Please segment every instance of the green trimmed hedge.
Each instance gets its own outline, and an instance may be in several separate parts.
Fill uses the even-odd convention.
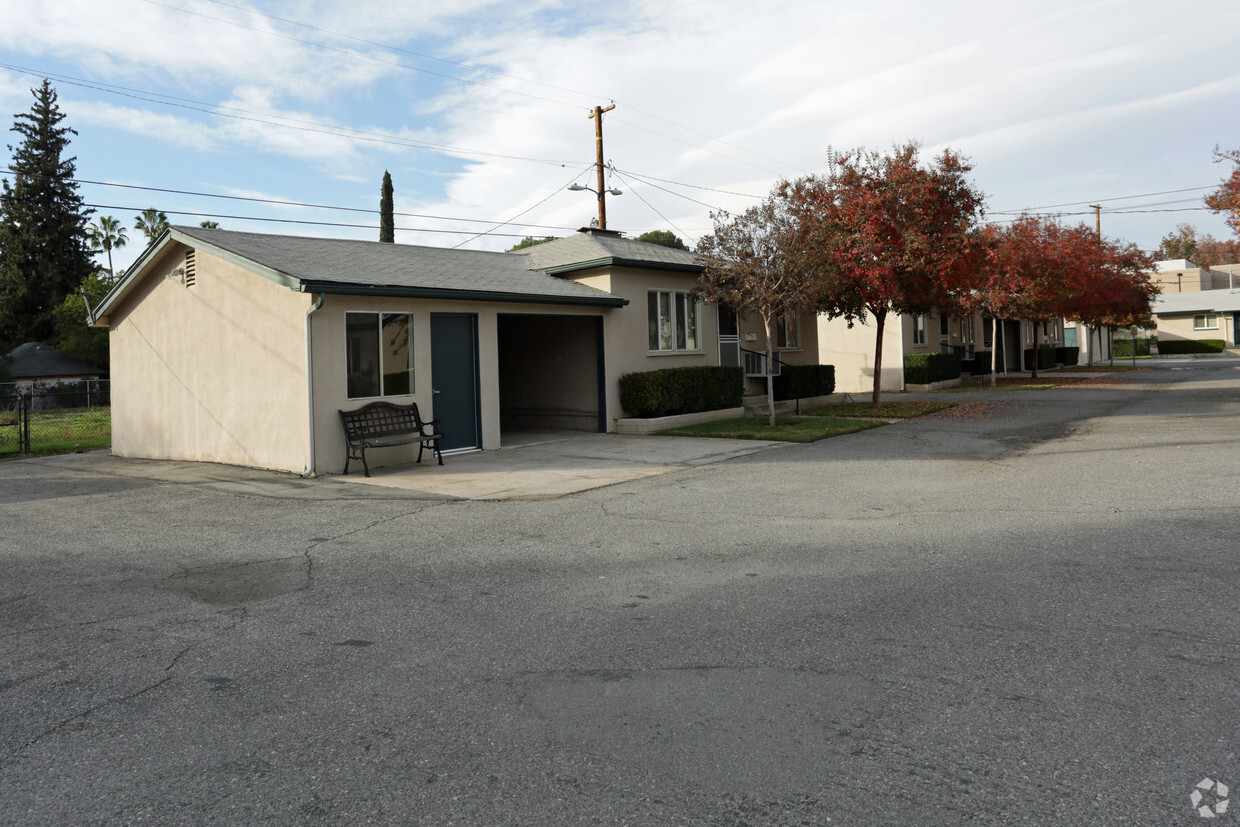
[[[1074,346],[1062,346],[1055,349],[1056,352],[1055,359],[1057,363],[1067,366],[1074,366],[1078,364],[1080,347]]]
[[[1131,358],[1133,354],[1132,345],[1134,340],[1130,339],[1115,339],[1113,342],[1113,354],[1116,358],[1127,357]],[[1150,356],[1150,340],[1147,338],[1136,339],[1136,356]]]
[[[743,388],[743,368],[736,366],[701,366],[697,367],[681,367],[625,374],[620,377],[620,400],[623,408],[635,417],[650,418],[738,407],[742,406]]]
[[[773,378],[773,385],[776,400],[799,399],[833,394],[835,387],[835,370],[833,365],[793,365],[783,364],[781,370],[781,374]]]
[[[1175,340],[1164,341],[1160,338],[1158,345],[1160,355],[1175,354],[1206,353],[1220,353],[1225,349],[1226,343],[1221,339]],[[1119,356],[1118,349],[1115,356]],[[1119,341],[1114,342],[1118,345]]]
[[[1049,369],[1054,367],[1056,362],[1056,348],[1053,346],[1043,346],[1038,349],[1038,360],[1037,365],[1039,370]],[[1024,365],[1027,370],[1032,363],[1033,357],[1033,348],[1026,348],[1024,351]]]
[[[904,375],[906,384],[929,384],[961,377],[961,360],[956,353],[917,353],[904,356]]]

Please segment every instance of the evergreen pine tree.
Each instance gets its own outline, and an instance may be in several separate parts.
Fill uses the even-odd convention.
[[[57,94],[47,79],[40,87],[32,90],[36,102],[29,113],[17,114],[12,130],[24,136],[20,147],[11,147],[11,180],[3,180],[0,195],[0,343],[15,344],[52,339],[56,330],[55,313],[65,297],[77,288],[95,269],[88,241],[87,223],[93,211],[85,208],[75,182],[75,157],[62,157],[75,130],[60,125],[65,116],[57,106]]]
[[[394,224],[393,187],[390,173],[385,171],[382,183],[380,210],[380,231],[379,240],[383,242],[394,243]]]

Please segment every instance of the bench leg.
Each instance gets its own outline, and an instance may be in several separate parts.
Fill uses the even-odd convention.
[[[369,478],[370,474],[368,466],[365,456],[365,447],[363,446],[360,451],[361,457],[362,462],[364,467],[364,475]]]

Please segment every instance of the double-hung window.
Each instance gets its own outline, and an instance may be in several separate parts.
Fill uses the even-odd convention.
[[[776,326],[776,347],[783,349],[794,349],[800,347],[798,321],[796,313],[790,313],[777,319]]]
[[[660,352],[696,351],[701,349],[699,327],[699,304],[690,293],[679,291],[649,291],[648,299],[649,350]]]
[[[347,372],[347,395],[349,399],[405,395],[415,393],[412,327],[412,313],[346,312],[345,325]]]
[[[1200,314],[1194,316],[1193,330],[1215,330],[1219,329],[1218,314],[1212,313],[1208,314]]]
[[[927,341],[927,315],[916,315],[913,320],[913,345],[925,345]]]

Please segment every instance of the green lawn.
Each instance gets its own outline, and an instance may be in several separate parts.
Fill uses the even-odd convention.
[[[958,403],[938,401],[892,401],[883,403],[877,407],[867,402],[846,403],[838,405],[830,405],[803,411],[804,415],[814,416],[870,418],[875,419],[904,419],[920,417],[952,407]]]
[[[659,432],[660,435],[743,439],[797,442],[811,442],[838,435],[860,431],[888,424],[884,421],[826,416],[778,417],[775,427],[769,426],[767,417],[750,417],[717,421],[682,427]]]
[[[82,408],[47,411],[32,411],[30,424],[31,454],[50,454],[67,453],[108,447],[111,441],[110,424],[110,408]],[[0,412],[0,454],[12,454],[18,447],[18,427],[6,424],[15,421],[16,414],[9,412]]]

